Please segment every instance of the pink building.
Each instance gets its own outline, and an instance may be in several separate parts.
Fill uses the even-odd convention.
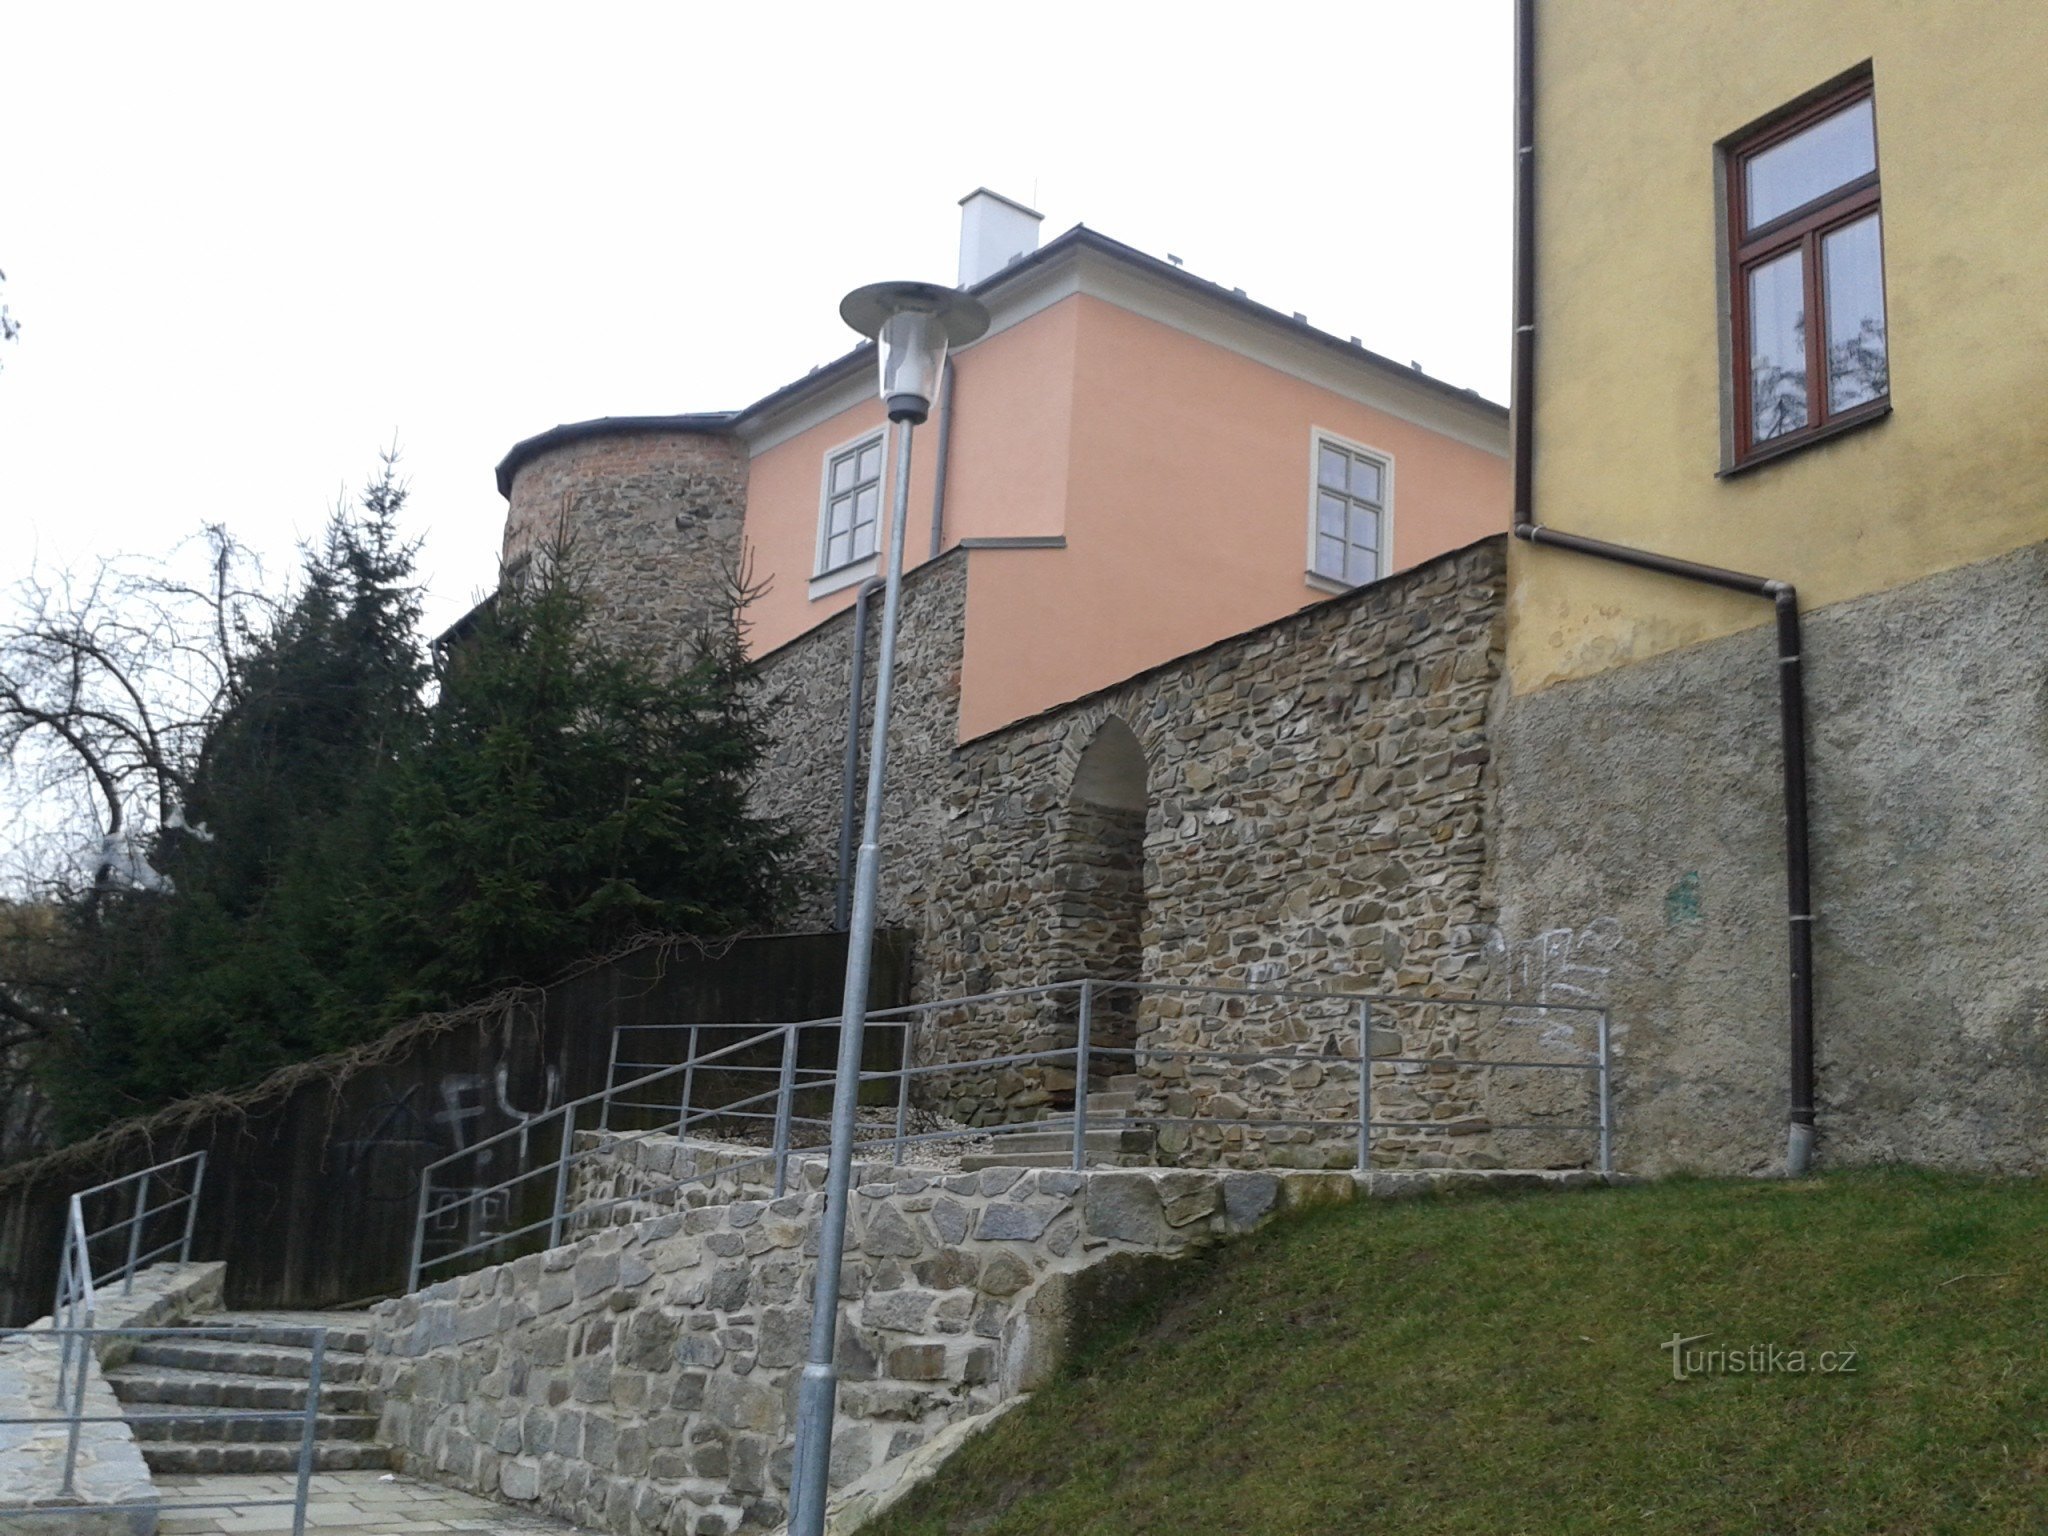
[[[989,334],[954,354],[948,388],[914,452],[907,569],[959,547],[969,561],[958,735],[964,741],[1505,528],[1510,495],[1506,409],[1078,226],[1040,248],[1037,214],[984,189],[963,200],[960,282],[989,308]],[[593,531],[655,582],[688,579],[686,545],[703,553],[742,537],[769,592],[751,609],[750,648],[765,656],[850,606],[885,556],[888,439],[867,345],[737,412],[593,421],[557,428],[516,445],[497,472],[508,501],[507,563],[559,508],[596,497],[612,520]],[[707,503],[737,506],[737,529]]]

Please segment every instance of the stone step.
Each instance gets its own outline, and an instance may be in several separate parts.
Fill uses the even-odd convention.
[[[142,1340],[133,1347],[130,1358],[132,1364],[233,1375],[304,1379],[310,1375],[311,1352],[308,1348],[246,1343],[235,1339],[194,1337],[189,1339],[159,1336]],[[329,1350],[323,1364],[323,1380],[343,1383],[356,1382],[364,1376],[365,1358],[360,1354]]]
[[[1085,1133],[1084,1144],[1089,1152],[1107,1156],[1120,1153],[1149,1151],[1156,1142],[1156,1134],[1148,1128],[1112,1126],[1092,1128]],[[993,1138],[993,1149],[1032,1154],[1071,1150],[1073,1134],[1070,1128],[1053,1130],[1004,1133]]]
[[[138,1446],[152,1474],[175,1475],[227,1473],[291,1473],[297,1470],[299,1447],[296,1443],[193,1443],[170,1441],[141,1441]],[[314,1448],[315,1471],[384,1470],[391,1466],[391,1451],[385,1446],[358,1441],[319,1441]]]
[[[1086,1101],[1088,1115],[1091,1119],[1123,1115],[1135,1110],[1139,1101],[1139,1096],[1132,1092],[1107,1090],[1097,1091],[1091,1089]]]
[[[1128,1095],[1134,1102],[1155,1090],[1153,1080],[1140,1073],[1127,1073],[1110,1076],[1107,1081],[1108,1092]]]
[[[1071,1131],[1011,1133],[994,1138],[988,1151],[968,1154],[961,1159],[963,1172],[995,1167],[1046,1167],[1063,1168],[1071,1166],[1073,1139]],[[1095,1165],[1115,1165],[1128,1159],[1141,1163],[1152,1157],[1157,1143],[1154,1131],[1132,1127],[1088,1130],[1083,1141],[1088,1163]]]
[[[1059,1152],[1022,1152],[1010,1150],[963,1154],[960,1160],[961,1172],[975,1172],[990,1168],[1032,1168],[1071,1169],[1071,1146]],[[1154,1153],[1148,1147],[1143,1153],[1119,1154],[1089,1153],[1086,1162],[1089,1168],[1142,1167],[1151,1166]]]
[[[313,1329],[325,1329],[327,1351],[361,1354],[369,1350],[373,1325],[363,1312],[275,1311],[237,1311],[212,1314],[192,1320],[192,1326],[233,1326],[241,1330],[238,1337],[266,1344],[309,1348]]]
[[[304,1403],[305,1381],[271,1376],[258,1376],[130,1364],[109,1369],[103,1374],[121,1402],[240,1409],[296,1408]],[[321,1401],[323,1409],[344,1413],[364,1411],[369,1405],[369,1387],[360,1383],[339,1383],[323,1378]]]
[[[130,1404],[123,1415],[138,1442],[178,1442],[188,1444],[241,1444],[287,1442],[297,1446],[304,1431],[303,1413],[281,1413],[276,1417],[230,1418],[163,1404]],[[316,1439],[322,1442],[365,1441],[374,1439],[379,1419],[373,1414],[337,1414],[322,1412],[316,1416]]]

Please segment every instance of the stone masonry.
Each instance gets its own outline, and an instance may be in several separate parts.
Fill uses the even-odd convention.
[[[1504,541],[1494,538],[1157,668],[1087,698],[954,746],[966,551],[907,580],[899,655],[902,709],[893,727],[882,915],[916,934],[915,997],[933,1000],[1088,975],[1173,983],[1392,993],[1420,999],[1486,993],[1497,939],[1490,893],[1493,721],[1502,676]],[[1100,998],[1095,1046],[1139,1046],[1148,1054],[1090,1061],[1104,1076],[1136,1070],[1154,1079],[1146,1111],[1205,1123],[1167,1130],[1161,1150],[1185,1164],[1351,1166],[1354,1133],[1269,1123],[1355,1115],[1357,1030],[1347,1006],[1126,995]],[[1374,1118],[1419,1127],[1378,1137],[1376,1165],[1537,1166],[1583,1163],[1592,1149],[1586,1135],[1495,1133],[1486,1095],[1513,1074],[1447,1066],[1444,1057],[1585,1060],[1591,1025],[1538,1012],[1504,1027],[1500,1013],[1417,1002],[1378,1015],[1416,1061],[1376,1068]],[[814,863],[832,867],[851,622],[844,615],[763,661],[764,711],[782,741],[758,792],[762,808],[796,823]],[[1071,998],[969,1008],[935,1021],[919,1048],[926,1063],[1072,1046],[1076,1011]],[[975,1125],[1012,1121],[1067,1102],[1072,1072],[1052,1066],[935,1076],[922,1087],[927,1103]],[[1589,1079],[1546,1076],[1534,1097],[1544,1121],[1583,1123],[1592,1117]],[[1170,1058],[1165,1051],[1304,1051],[1337,1063],[1228,1063]],[[1104,805],[1103,776],[1086,764],[1112,741],[1142,783]]]
[[[611,1138],[621,1166],[583,1185],[585,1199],[636,1185],[657,1215],[380,1305],[376,1360],[384,1399],[383,1433],[406,1469],[615,1532],[710,1536],[774,1525],[785,1516],[794,1389],[805,1348],[824,1166],[816,1157],[796,1163],[788,1196],[745,1198],[742,1188],[673,1187],[700,1154],[665,1137]],[[960,1175],[875,1165],[859,1168],[849,1228],[832,1485],[847,1499],[875,1499],[919,1450],[1049,1378],[1072,1305],[1074,1276],[1117,1253],[1166,1255],[1257,1225],[1288,1202],[1352,1198],[1349,1176],[1292,1182],[1263,1173],[994,1170]]]
[[[710,1536],[775,1527],[785,1518],[795,1384],[805,1352],[824,1162],[799,1158],[783,1199],[726,1166],[732,1151],[649,1134],[588,1140],[578,1203],[634,1196],[628,1223],[380,1305],[374,1358],[384,1398],[383,1437],[396,1447],[403,1469],[628,1536]],[[875,1164],[857,1168],[841,1297],[839,1420],[830,1472],[840,1530],[875,1512],[998,1408],[1051,1379],[1076,1317],[1114,1302],[1138,1261],[1170,1257],[1255,1227],[1287,1207],[1424,1192],[1438,1175],[1017,1169],[953,1174]],[[1514,1175],[1522,1184],[1570,1185],[1586,1176]]]
[[[957,550],[904,576],[884,815],[889,852],[883,866],[880,911],[884,925],[915,928],[944,839],[945,788],[952,782],[951,756],[957,732],[968,551]],[[804,860],[821,878],[799,917],[822,927],[832,921],[854,615],[850,609],[759,660],[760,714],[777,740],[757,790],[758,809],[781,818],[798,836]],[[870,601],[861,725],[864,745],[871,735],[882,601],[879,591]],[[856,787],[854,814],[860,816],[866,782],[864,762]]]
[[[675,432],[630,434],[572,441],[542,452],[520,467],[512,483],[502,554],[503,572],[514,581],[560,531],[566,531],[595,597],[600,633],[624,647],[671,663],[683,660],[699,631],[726,618],[725,571],[740,562],[747,465],[745,445],[717,435]]]

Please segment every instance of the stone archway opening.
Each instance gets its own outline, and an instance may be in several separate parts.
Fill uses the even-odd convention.
[[[1065,802],[1054,877],[1060,975],[1115,980],[1143,979],[1146,918],[1145,842],[1149,804],[1148,763],[1135,734],[1124,721],[1112,715],[1101,724],[1080,756]],[[1091,1020],[1092,1040],[1102,1050],[1129,1050],[1135,1043],[1139,1010],[1136,992],[1109,992],[1098,999]],[[1130,1056],[1090,1054],[1090,1079],[1134,1071]]]

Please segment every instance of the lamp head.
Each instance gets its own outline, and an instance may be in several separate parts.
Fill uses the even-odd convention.
[[[851,328],[878,343],[880,390],[891,421],[925,422],[937,392],[948,347],[967,344],[985,334],[990,320],[985,306],[958,290],[931,283],[898,281],[866,285],[848,294],[840,305],[841,316]]]

